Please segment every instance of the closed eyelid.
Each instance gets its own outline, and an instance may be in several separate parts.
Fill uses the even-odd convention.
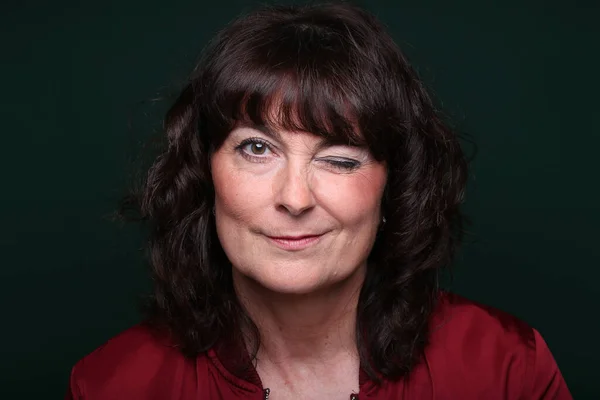
[[[317,158],[324,159],[330,158],[335,159],[340,159],[353,160],[359,162],[365,162],[372,157],[371,156],[367,148],[350,146],[338,145],[323,148],[319,153],[321,153]]]

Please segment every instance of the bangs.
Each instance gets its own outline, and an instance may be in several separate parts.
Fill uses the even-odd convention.
[[[282,76],[264,77],[264,81],[249,82],[252,86],[238,92],[236,96],[239,100],[233,103],[229,113],[231,117],[227,122],[228,127],[232,125],[264,126],[274,130],[283,130],[293,132],[307,132],[322,137],[330,144],[340,144],[356,146],[366,146],[367,144],[360,132],[360,128],[357,124],[354,110],[349,106],[348,101],[341,96],[334,93],[327,87],[328,82],[311,82],[297,78],[290,74],[286,74]],[[260,87],[260,83],[267,83],[266,87]],[[269,82],[272,78],[276,82]]]
[[[274,25],[269,29],[256,33],[246,41],[232,44],[220,62],[210,66],[214,69],[208,75],[213,77],[204,86],[204,116],[211,127],[204,133],[209,135],[213,148],[218,148],[234,128],[239,125],[264,127],[294,132],[307,132],[322,137],[329,143],[367,147],[377,159],[375,137],[368,133],[364,121],[368,120],[365,110],[372,109],[373,87],[368,83],[374,80],[364,78],[370,69],[358,64],[357,55],[352,53],[340,35],[332,33],[329,25],[325,28],[289,23],[284,25]]]

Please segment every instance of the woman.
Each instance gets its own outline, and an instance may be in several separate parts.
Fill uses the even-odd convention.
[[[164,122],[169,145],[151,167],[139,207],[152,226],[150,246],[155,290],[147,322],[124,332],[80,361],[73,369],[67,399],[570,399],[569,392],[548,348],[537,331],[509,315],[439,290],[439,270],[449,265],[461,235],[460,209],[468,170],[456,136],[442,122],[420,81],[388,34],[370,14],[346,4],[328,5],[261,9],[230,24],[211,43]]]

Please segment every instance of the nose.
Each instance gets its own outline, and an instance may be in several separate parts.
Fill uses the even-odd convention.
[[[277,208],[285,210],[290,214],[294,216],[298,216],[315,206],[315,198],[310,183],[310,172],[306,166],[300,165],[295,165],[289,161],[287,166],[281,170],[274,188],[276,204]]]

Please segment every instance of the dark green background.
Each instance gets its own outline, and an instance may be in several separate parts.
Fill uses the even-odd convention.
[[[75,361],[139,319],[135,300],[148,287],[140,251],[140,234],[136,227],[122,228],[106,219],[126,187],[130,158],[156,125],[167,103],[152,106],[143,102],[179,84],[210,35],[253,2],[220,1],[208,5],[200,1],[107,0],[87,3],[62,0],[53,2],[31,1],[3,1],[0,14],[2,72],[0,163],[2,173],[0,287],[1,323],[0,398],[60,398],[66,387],[69,370]],[[453,288],[460,293],[515,314],[541,331],[553,352],[576,399],[600,398],[600,335],[597,288],[600,277],[597,245],[600,220],[597,155],[600,148],[599,111],[599,2],[565,1],[484,2],[475,0],[441,1],[370,1],[368,7],[385,22],[460,129],[472,135],[479,146],[466,209],[473,219],[471,243],[464,248]]]

